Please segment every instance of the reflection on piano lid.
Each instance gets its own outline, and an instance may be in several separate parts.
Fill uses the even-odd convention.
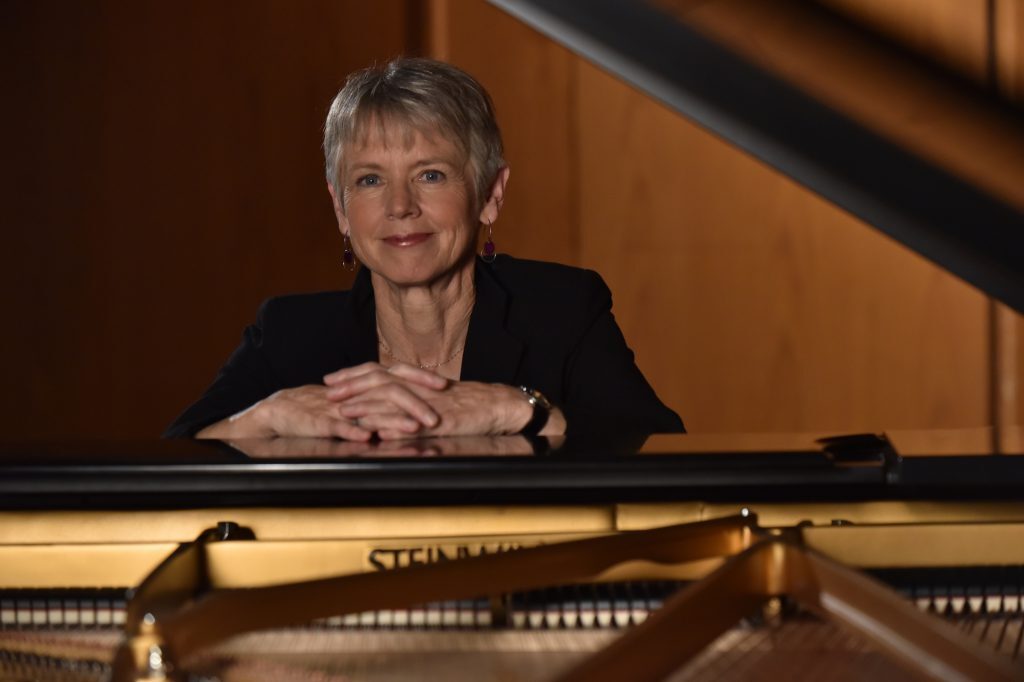
[[[1024,269],[1019,266],[1024,251],[1024,117],[1021,112],[985,91],[891,46],[815,2],[804,0],[655,0],[489,0],[532,27],[771,166],[1018,311],[1024,313]]]
[[[880,436],[859,435],[852,436],[821,432],[811,433],[785,433],[689,434],[682,436],[671,434],[654,434],[648,437],[638,452],[647,453],[781,452],[815,451],[827,448],[841,455],[847,455],[858,448],[881,452],[889,447],[902,457],[914,456],[1024,454],[1024,426],[1006,426],[997,433],[990,427],[951,429],[887,430]]]
[[[952,499],[1024,499],[1024,458],[1008,454],[1020,451],[1020,429],[1005,431],[996,456],[989,431],[894,432],[892,438],[870,434],[828,437],[822,434],[680,435],[567,440],[553,444],[542,438],[531,443],[520,437],[429,439],[396,444],[284,439],[228,443],[201,441],[0,445],[0,509],[108,507],[184,508],[262,505],[373,504],[377,505],[450,504],[659,502],[684,500],[809,502],[817,500]]]

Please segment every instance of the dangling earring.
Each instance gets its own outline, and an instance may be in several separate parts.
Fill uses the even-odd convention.
[[[351,272],[355,271],[356,267],[356,261],[354,253],[351,247],[350,239],[348,234],[343,234],[343,248],[342,265],[345,270]]]
[[[492,222],[487,222],[487,238],[480,253],[481,259],[485,262],[490,263],[494,262],[496,255],[496,247],[493,238],[493,233]]]

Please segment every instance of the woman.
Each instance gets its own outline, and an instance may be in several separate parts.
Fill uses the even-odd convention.
[[[400,59],[352,74],[333,102],[325,125],[324,145],[328,186],[344,245],[344,265],[363,264],[351,291],[282,297],[266,301],[238,348],[207,392],[177,419],[165,435],[229,439],[253,437],[333,437],[359,441],[447,435],[547,435],[611,429],[650,432],[683,430],[680,418],[660,402],[641,374],[612,316],[610,293],[595,272],[495,255],[491,230],[501,211],[509,175],[490,99],[476,80],[450,65],[425,59]],[[475,247],[482,229],[487,241],[478,260]]]

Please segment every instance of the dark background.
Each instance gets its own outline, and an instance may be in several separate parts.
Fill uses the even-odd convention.
[[[137,437],[154,435],[203,388],[234,346],[263,298],[275,293],[345,287],[350,279],[340,266],[341,245],[324,182],[320,135],[328,104],[348,73],[371,62],[420,49],[420,3],[389,0],[356,3],[333,0],[178,2],[20,0],[0,2],[0,60],[4,85],[3,242],[2,258],[4,390],[2,423],[6,438]]]

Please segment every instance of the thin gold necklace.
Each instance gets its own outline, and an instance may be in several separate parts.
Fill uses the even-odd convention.
[[[422,369],[434,369],[450,363],[454,360],[463,352],[464,346],[460,346],[452,355],[445,360],[440,362],[429,364],[421,364],[411,361],[406,360],[395,355],[388,345],[384,341],[378,329],[378,341],[381,348],[387,356],[397,361],[405,364],[414,365]]]

